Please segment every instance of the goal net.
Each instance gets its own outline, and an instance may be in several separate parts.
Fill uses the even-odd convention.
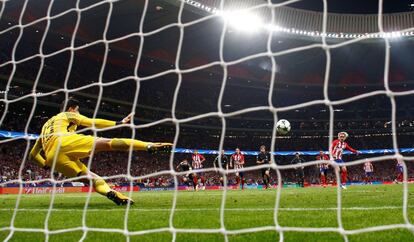
[[[75,240],[84,240],[94,233],[116,233],[129,242],[137,236],[168,233],[173,241],[180,240],[180,234],[207,234],[221,237],[200,237],[206,240],[231,240],[237,235],[273,232],[280,242],[288,240],[286,234],[297,232],[310,234],[333,233],[345,241],[357,234],[400,229],[412,231],[414,227],[409,218],[408,162],[413,159],[402,154],[413,152],[407,147],[399,147],[398,133],[402,125],[397,117],[399,103],[414,93],[409,87],[393,88],[395,83],[390,81],[391,46],[394,41],[403,41],[413,36],[412,14],[383,14],[383,0],[378,0],[378,13],[366,15],[330,14],[328,0],[317,2],[320,12],[296,9],[299,0],[280,1],[182,0],[129,1],[125,0],[80,1],[46,0],[2,0],[0,4],[0,66],[1,90],[0,142],[2,147],[0,194],[12,192],[16,195],[1,195],[10,206],[3,209],[0,224],[1,239],[12,241],[22,233],[40,235],[47,241],[59,234],[82,233]],[[76,96],[81,102],[81,112],[90,117],[120,120],[129,113],[136,113],[130,124],[101,129],[96,127],[80,129],[76,132],[100,137],[127,137],[140,140],[173,142],[175,146],[171,155],[146,156],[131,150],[110,155],[92,153],[84,162],[93,171],[98,170],[105,179],[129,196],[137,196],[137,204],[124,208],[121,218],[116,218],[117,226],[111,226],[114,221],[89,223],[90,213],[113,208],[96,206],[91,184],[84,185],[57,173],[41,170],[28,160],[29,153],[45,121],[57,113],[58,103]],[[403,219],[390,223],[356,228],[343,226],[343,212],[365,210],[346,205],[340,183],[334,183],[334,207],[290,207],[282,202],[289,174],[298,169],[310,169],[324,163],[314,158],[321,148],[327,154],[339,131],[351,131],[352,140],[387,139],[383,147],[368,146],[367,141],[357,143],[364,156],[353,156],[347,167],[361,167],[369,159],[372,163],[402,161],[403,171],[400,205],[380,208],[400,211]],[[203,209],[185,208],[188,204],[180,198],[182,178],[191,172],[178,170],[177,165],[184,158],[189,159],[197,147],[210,163],[200,170],[215,177],[209,184],[218,183],[219,177],[223,177],[225,186],[219,186],[219,193],[205,193],[206,198],[220,196],[214,210],[220,226],[183,226],[176,214],[186,211],[203,218]],[[238,201],[233,194],[235,173],[254,174],[267,167],[273,173],[271,224],[236,227],[226,223],[228,211],[244,213],[244,209],[230,204]],[[332,71],[356,64],[333,62],[339,51],[359,44],[360,52],[372,45],[381,45],[382,54],[372,56],[381,71],[367,70],[381,76],[381,88],[364,83],[362,89],[343,96],[338,91],[358,84],[358,77],[352,77],[351,83],[332,83]],[[373,126],[368,133],[357,133],[363,122],[348,126],[337,126],[343,109],[355,104],[363,111],[366,104],[380,96],[388,111],[380,117],[383,130]],[[225,149],[228,155],[238,146],[254,149],[253,145],[266,144],[272,155],[271,164],[255,165],[257,151],[242,151],[253,162],[237,170],[224,168],[220,157],[216,168],[212,164],[215,156]],[[335,211],[334,226],[293,226],[283,222],[283,211],[308,211]],[[162,212],[164,216],[138,215],[134,212],[142,210],[137,190],[153,190],[164,185],[173,191],[167,208],[152,207],[147,210]],[[73,210],[81,211],[80,221],[58,228],[52,223],[56,216],[69,216]],[[288,136],[278,136],[276,124],[279,118],[293,117],[292,130]],[[70,202],[76,195],[59,195],[62,191],[85,192],[80,206]],[[331,155],[332,180],[341,181],[339,169],[346,164],[333,162]],[[277,161],[291,159],[296,152],[307,157],[308,162],[297,164]],[[31,210],[41,213],[41,224],[26,223]],[[165,195],[161,191],[145,194],[154,204]],[[258,201],[250,212],[259,213],[270,210],[260,206],[260,194],[254,194]],[[34,206],[36,199],[26,193],[43,193],[51,195]],[[311,71],[313,58],[317,59],[320,75],[313,79]],[[319,123],[306,109],[318,109],[324,116]],[[144,226],[134,230],[133,222],[151,224],[162,220],[159,227]],[[301,94],[292,98],[283,91],[291,88]],[[308,82],[298,83],[294,81],[302,71]],[[302,196],[299,189],[287,190],[286,194]],[[284,61],[291,65],[287,75],[283,73]],[[312,123],[315,133],[305,131],[307,123]],[[289,141],[296,138],[307,140],[300,144]]]

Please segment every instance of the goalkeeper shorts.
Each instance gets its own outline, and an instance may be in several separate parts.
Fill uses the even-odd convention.
[[[56,161],[54,169],[67,177],[75,177],[81,175],[85,175],[88,170],[84,163],[79,160],[83,158],[89,157],[94,145],[96,139],[94,136],[78,134],[72,134],[72,135],[60,137],[60,148],[57,140],[50,150],[46,155],[47,158],[46,165],[52,168],[53,166],[53,162]]]

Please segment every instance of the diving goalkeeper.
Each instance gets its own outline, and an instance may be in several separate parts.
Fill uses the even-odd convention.
[[[172,148],[172,143],[154,143],[124,138],[115,138],[111,139],[79,134],[75,133],[78,126],[103,128],[115,126],[121,124],[126,124],[131,121],[132,113],[119,122],[112,121],[101,119],[92,119],[79,114],[79,101],[70,98],[67,102],[66,109],[51,118],[43,125],[41,133],[30,153],[29,158],[34,161],[41,167],[47,169],[54,166],[54,169],[69,178],[81,176],[90,176],[95,191],[111,200],[118,205],[134,204],[133,200],[117,191],[111,189],[104,179],[89,170],[80,160],[89,157],[93,149],[95,152],[108,151],[128,151],[129,149],[147,151],[151,153],[162,152],[170,152]],[[84,178],[79,180],[85,183],[89,182],[88,178]]]

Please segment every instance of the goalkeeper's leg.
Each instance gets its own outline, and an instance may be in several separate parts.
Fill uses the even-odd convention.
[[[85,164],[75,157],[69,156],[65,154],[59,154],[56,158],[55,170],[70,178],[83,176],[87,176],[89,177],[79,178],[80,181],[87,184],[91,181],[94,188],[96,192],[102,195],[107,197],[118,205],[124,205],[128,203],[132,204],[135,202],[128,197],[116,191],[111,189],[104,179],[99,176],[93,172],[89,171]],[[48,163],[49,167],[53,167],[53,165]],[[52,156],[47,156],[51,158],[52,162],[53,160]]]
[[[109,185],[107,184],[105,180],[98,175],[90,171],[86,171],[88,172],[85,174],[80,173],[79,176],[88,174],[92,177],[91,179],[93,187],[97,193],[107,197],[108,199],[112,200],[115,204],[120,205],[125,205],[129,203],[132,205],[134,202],[132,199],[115,190],[111,189]],[[83,179],[84,184],[90,181],[87,179]]]
[[[83,172],[78,175],[80,176],[89,174],[92,178],[91,177],[92,184],[96,192],[106,197],[111,200],[116,204],[119,205],[134,204],[134,201],[130,198],[115,190],[111,189],[109,185],[107,184],[105,180],[98,175],[92,172],[87,170],[86,173]],[[88,179],[83,179],[81,180],[85,183],[89,182]]]
[[[147,151],[150,153],[165,152],[170,152],[172,148],[173,144],[169,143],[158,143],[146,142],[138,140],[125,138],[116,138],[112,139],[102,138],[97,138],[95,145],[95,150],[99,152],[100,151],[128,151],[132,146],[132,150]]]

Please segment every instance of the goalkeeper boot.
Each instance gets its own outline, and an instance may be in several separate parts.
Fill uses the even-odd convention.
[[[107,198],[111,200],[118,205],[127,205],[129,202],[131,206],[132,205],[134,204],[134,201],[130,198],[117,191],[113,190],[109,192],[108,191]]]
[[[147,146],[147,150],[150,154],[163,153],[167,153],[171,152],[173,145],[172,143],[152,143]]]

